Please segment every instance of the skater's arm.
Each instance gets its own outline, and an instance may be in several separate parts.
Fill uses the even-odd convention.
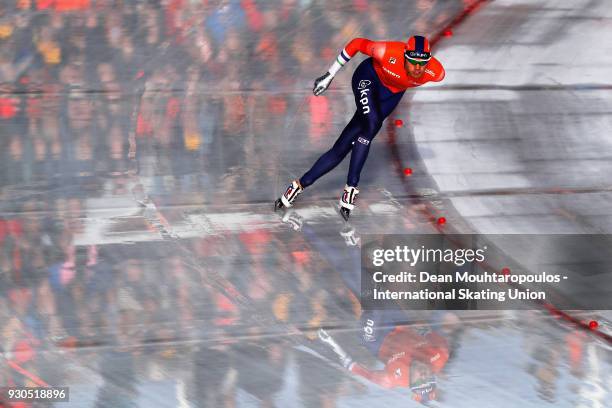
[[[313,92],[317,96],[323,93],[329,86],[331,82],[340,69],[358,52],[360,52],[366,55],[380,59],[384,56],[386,44],[385,42],[377,42],[362,38],[357,38],[350,41],[337,57],[333,64],[325,74],[315,80]]]
[[[359,52],[372,57],[377,56],[380,54],[384,54],[385,43],[372,41],[364,38],[355,38],[349,42],[337,57],[333,64],[330,68],[328,72],[333,76],[354,56]]]

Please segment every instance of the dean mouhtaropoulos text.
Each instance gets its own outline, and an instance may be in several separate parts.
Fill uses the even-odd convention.
[[[373,281],[377,283],[475,283],[516,283],[520,284],[527,283],[559,283],[562,278],[560,275],[544,272],[537,274],[502,274],[485,272],[477,274],[473,274],[468,272],[462,272],[458,271],[453,274],[438,275],[422,271],[417,273],[413,272],[384,273],[380,271],[377,271],[372,274]]]

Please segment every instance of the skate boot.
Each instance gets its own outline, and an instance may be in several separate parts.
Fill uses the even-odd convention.
[[[292,204],[297,197],[303,190],[298,180],[293,180],[285,192],[280,198],[276,200],[274,208],[275,212],[276,211],[283,208],[291,208]]]
[[[345,187],[339,203],[340,205],[340,212],[345,221],[349,221],[348,220],[350,216],[350,211],[354,209],[354,203],[359,193],[359,191],[356,187],[352,187],[347,185]]]

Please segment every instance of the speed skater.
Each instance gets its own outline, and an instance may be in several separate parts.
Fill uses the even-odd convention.
[[[349,42],[326,73],[315,80],[313,91],[315,96],[319,96],[328,88],[336,74],[358,51],[370,57],[363,61],[354,72],[351,83],[356,105],[356,112],[330,150],[323,154],[301,178],[293,180],[285,192],[275,203],[275,210],[292,206],[294,201],[303,190],[334,168],[351,152],[351,157],[346,185],[339,201],[341,214],[346,221],[355,205],[355,201],[359,193],[358,186],[361,172],[367,158],[371,143],[385,120],[399,103],[406,89],[420,86],[431,81],[440,82],[445,76],[444,68],[436,58],[432,57],[428,40],[424,36],[414,35],[406,43],[394,41],[373,41],[363,38],[356,38]]]

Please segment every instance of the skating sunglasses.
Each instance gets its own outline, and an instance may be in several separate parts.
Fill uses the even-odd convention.
[[[407,60],[410,64],[415,65],[425,66],[430,61],[428,60],[416,60],[406,57]]]

